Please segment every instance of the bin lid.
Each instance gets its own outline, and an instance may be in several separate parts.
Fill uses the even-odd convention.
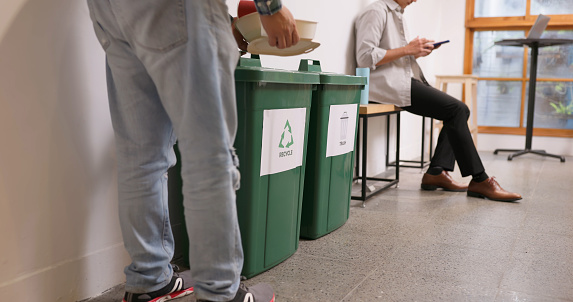
[[[319,60],[301,59],[299,66],[299,71],[304,72],[314,72],[320,75],[320,84],[341,85],[367,85],[367,78],[362,76],[356,76],[341,74],[326,72],[322,72]]]
[[[273,83],[296,84],[319,84],[320,80],[319,75],[313,72],[308,72],[292,71],[269,68],[261,67],[260,59],[258,55],[251,55],[251,58],[240,58],[235,73],[235,81],[240,82],[262,82]]]

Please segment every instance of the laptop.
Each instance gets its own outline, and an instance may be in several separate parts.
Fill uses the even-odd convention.
[[[540,14],[537,18],[534,24],[530,30],[528,36],[527,34],[527,39],[539,39],[546,28],[550,19],[550,17]]]

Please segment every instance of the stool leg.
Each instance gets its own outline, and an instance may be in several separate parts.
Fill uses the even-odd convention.
[[[472,115],[473,123],[476,131],[475,136],[474,142],[477,148],[478,140],[478,126],[479,128],[477,114],[478,114],[477,103],[477,89],[478,83],[477,79],[473,79],[471,87],[472,87],[472,111],[473,109]]]
[[[356,140],[356,153],[355,170],[355,174],[357,178],[360,176],[359,170],[360,168],[360,141],[361,143],[360,134],[361,134],[360,129],[360,123],[359,121],[358,126]],[[360,118],[359,116],[359,120],[360,122]]]
[[[430,122],[430,132],[429,149],[429,161],[433,160],[432,159],[433,153],[433,134],[434,124],[434,120],[435,119],[431,118]]]
[[[473,90],[473,86],[472,79],[465,79],[463,84],[465,92],[464,97],[465,104],[469,107],[470,111],[470,119],[468,119],[468,127],[470,130],[474,144],[476,144],[477,138],[476,128],[477,126],[474,122],[474,118],[476,114],[475,110],[474,109]]]
[[[421,156],[420,165],[420,169],[423,170],[424,166],[424,162],[425,136],[425,123],[426,117],[422,116],[422,129],[421,148]]]
[[[362,159],[362,185],[361,183],[362,190],[361,194],[362,200],[362,208],[365,208],[366,195],[367,171],[367,144],[368,122],[368,118],[366,117],[364,118],[363,119],[363,138]]]
[[[400,112],[397,113],[396,124],[397,133],[396,136],[396,162],[399,163],[400,157]],[[396,180],[400,181],[399,180],[399,165],[396,165]],[[397,182],[396,184],[396,188],[398,188],[399,187],[399,183]]]

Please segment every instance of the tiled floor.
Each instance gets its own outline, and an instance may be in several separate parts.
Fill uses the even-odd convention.
[[[247,285],[263,282],[270,283],[275,289],[277,302],[299,301],[573,301],[573,158],[569,157],[565,164],[556,159],[527,155],[507,161],[507,154],[494,154],[481,152],[489,176],[496,176],[503,188],[521,193],[525,197],[520,203],[503,203],[468,197],[463,193],[420,191],[419,186],[422,174],[419,169],[402,168],[399,188],[391,188],[370,199],[362,209],[361,202],[352,201],[349,220],[343,227],[317,240],[301,240],[298,252],[276,267],[247,281]],[[123,289],[119,286],[88,302],[120,301]],[[179,299],[183,302],[195,301],[194,297]],[[460,181],[459,172],[454,172],[453,176]]]

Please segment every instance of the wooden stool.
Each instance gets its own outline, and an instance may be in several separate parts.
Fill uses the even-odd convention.
[[[472,135],[473,141],[477,148],[478,123],[477,125],[477,89],[478,77],[473,75],[465,74],[463,75],[436,75],[436,81],[435,85],[437,89],[447,93],[447,87],[448,83],[461,83],[465,91],[463,102],[469,107],[471,113],[470,118],[468,121],[468,126]],[[440,120],[437,126],[441,129],[442,125]]]

